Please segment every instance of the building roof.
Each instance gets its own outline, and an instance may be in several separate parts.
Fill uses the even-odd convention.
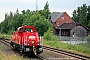
[[[72,23],[74,22],[70,23],[64,23],[57,28],[60,29],[71,29],[75,27],[76,26],[82,26],[86,29],[88,30],[89,29],[82,24],[77,22]]]
[[[62,16],[62,15],[64,12],[59,13],[61,12],[54,12],[50,14],[49,18],[51,18],[52,22],[56,22],[57,19],[61,16]]]

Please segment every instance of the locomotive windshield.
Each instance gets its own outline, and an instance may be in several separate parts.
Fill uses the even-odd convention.
[[[33,32],[33,29],[31,28],[20,28],[19,32]]]
[[[27,32],[32,32],[32,28],[24,28],[24,31]]]

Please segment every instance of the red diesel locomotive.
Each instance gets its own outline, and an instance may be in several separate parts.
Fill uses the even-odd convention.
[[[16,49],[20,50],[22,52],[27,52],[37,54],[39,54],[43,52],[43,49],[41,45],[40,44],[40,37],[38,36],[38,32],[34,26],[22,26],[18,28],[17,31],[16,30],[10,38],[11,43],[10,43],[13,48]]]

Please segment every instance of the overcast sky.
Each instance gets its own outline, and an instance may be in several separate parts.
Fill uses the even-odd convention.
[[[48,1],[50,10],[52,12],[66,12],[70,15],[68,16],[72,16],[72,14],[73,10],[77,9],[78,6],[82,6],[83,4],[90,5],[90,0],[38,0],[38,10],[40,10],[44,8],[46,1]],[[35,3],[36,5],[36,0],[0,0],[0,22],[4,20],[5,14],[5,13],[9,13],[10,11],[14,13],[15,13],[17,8],[18,8],[19,12],[20,12],[25,9],[25,10],[29,9],[33,11],[34,10],[36,10],[36,6]]]

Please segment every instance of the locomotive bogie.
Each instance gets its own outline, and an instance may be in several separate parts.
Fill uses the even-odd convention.
[[[27,53],[25,52],[32,53],[33,52],[34,54],[33,49],[36,49],[36,53],[39,54],[43,52],[43,50],[42,46],[37,46],[33,48],[33,46],[26,46],[17,44],[13,42],[10,43],[13,48],[19,50],[20,52]]]

